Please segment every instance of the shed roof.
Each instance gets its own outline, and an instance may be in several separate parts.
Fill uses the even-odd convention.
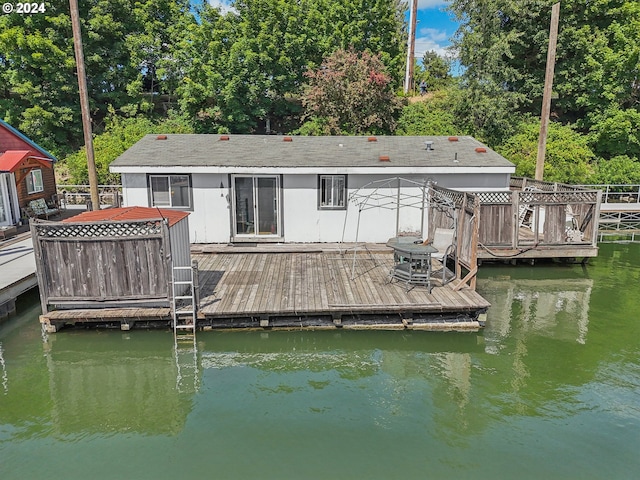
[[[430,136],[327,136],[323,137],[297,136],[290,137],[261,135],[170,134],[166,135],[147,135],[116,159],[111,165],[112,171],[117,172],[165,170],[169,167],[179,167],[183,169],[205,167],[232,170],[242,168],[339,168],[364,169],[394,167],[412,169],[423,167],[447,168],[496,167],[513,172],[514,164],[470,136],[452,137]],[[428,150],[425,142],[432,142],[432,149]]]
[[[169,227],[174,225],[189,215],[189,212],[175,210],[135,206],[129,207],[111,208],[84,212],[73,217],[67,218],[62,222],[70,223],[85,222],[110,221],[158,220],[167,219]]]

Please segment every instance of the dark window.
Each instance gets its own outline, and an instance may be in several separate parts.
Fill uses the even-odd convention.
[[[149,175],[149,183],[151,206],[159,207],[180,208],[191,208],[191,179],[189,175]]]
[[[319,209],[346,209],[346,175],[319,175]]]
[[[42,173],[41,169],[32,169],[26,177],[27,190],[28,194],[31,194],[41,192],[44,190],[43,182]]]

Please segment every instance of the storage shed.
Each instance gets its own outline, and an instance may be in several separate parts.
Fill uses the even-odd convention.
[[[172,282],[182,280],[181,276],[192,273],[182,269],[180,275],[172,275],[175,267],[191,267],[188,219],[188,212],[144,207],[126,207],[86,212],[60,222],[33,221],[31,227],[43,313],[53,310],[74,309],[141,308],[171,308],[174,293]]]

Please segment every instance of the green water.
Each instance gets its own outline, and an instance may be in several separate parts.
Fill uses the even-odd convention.
[[[197,358],[184,349],[175,357],[171,332],[66,331],[43,337],[38,325],[38,298],[23,299],[18,316],[0,328],[0,479],[431,479],[449,478],[460,479],[615,479],[638,478],[640,433],[640,245],[603,245],[599,256],[585,269],[579,266],[482,266],[477,290],[493,303],[485,330],[477,333],[381,332],[204,332],[197,335]]]

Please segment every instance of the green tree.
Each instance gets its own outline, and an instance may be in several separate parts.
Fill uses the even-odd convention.
[[[62,156],[82,144],[82,134],[77,80],[68,0],[50,0],[46,6],[46,12],[32,15],[0,15],[0,116],[54,153]],[[79,4],[90,107],[95,130],[99,132],[109,107],[124,114],[132,115],[147,109],[142,78],[151,72],[168,84],[178,82],[168,73],[169,65],[173,65],[173,72],[178,75],[180,70],[173,57],[173,46],[179,42],[193,14],[188,10],[186,1],[172,2],[168,0],[143,0],[133,3],[126,0],[90,0]]]
[[[77,83],[73,74],[75,66],[71,36],[71,26],[68,8],[63,9],[63,1],[47,3],[47,14],[27,15],[0,15],[0,117],[22,131],[52,153],[59,155],[76,147],[81,136]]]
[[[640,158],[640,113],[635,109],[631,108],[626,110],[615,109],[611,111],[606,112],[602,119],[592,126],[591,131],[591,140],[594,151],[605,158],[610,158],[614,156],[626,155],[630,157]]]
[[[96,136],[93,140],[95,160],[99,184],[120,184],[120,175],[109,172],[109,164],[146,134],[157,133],[193,133],[192,129],[185,120],[171,115],[163,121],[155,122],[145,117],[134,117],[126,118],[118,117],[112,109],[106,120],[106,127],[104,132]],[[84,147],[79,151],[64,158],[61,164],[67,169],[72,184],[88,184],[86,152]]]
[[[427,84],[428,89],[432,91],[444,88],[450,83],[451,77],[450,73],[451,63],[448,59],[439,55],[434,51],[428,51],[424,53],[422,60],[422,73],[416,77],[420,80],[424,80]]]
[[[488,0],[478,1],[452,0],[450,9],[459,21],[460,26],[453,43],[458,52],[460,62],[465,68],[461,81],[464,95],[459,104],[456,113],[467,131],[490,144],[496,145],[512,134],[513,117],[522,105],[527,102],[527,93],[509,87],[509,84],[519,79],[520,73],[518,69],[510,65],[509,60],[513,58],[513,45],[520,40],[521,34],[516,30],[505,28],[506,20],[515,16],[526,14],[523,3],[527,0]]]
[[[392,73],[392,82],[400,82],[403,53],[404,20],[397,8],[398,0],[351,0],[344,2],[329,2],[325,0],[238,0],[233,3],[234,11],[224,14],[209,5],[204,5],[199,13],[200,23],[194,30],[180,62],[186,75],[178,90],[182,111],[193,117],[198,132],[227,131],[246,133],[262,129],[269,120],[274,130],[285,131],[297,125],[301,113],[300,96],[305,79],[304,71],[318,67],[335,49],[351,46],[358,51],[364,50],[379,54]]]
[[[359,53],[352,50],[338,50],[324,61],[320,68],[306,72],[309,83],[302,98],[306,118],[316,123],[324,123],[326,133],[337,134],[352,134],[359,135],[373,133],[392,133],[396,127],[396,118],[401,106],[400,100],[393,91],[391,79],[386,73],[384,66],[379,57],[366,52]]]
[[[469,90],[469,101],[464,109],[472,115],[469,123],[493,137],[508,136],[509,132],[501,133],[498,126],[515,112],[540,114],[546,64],[551,7],[558,0],[452,0],[451,9],[461,22],[454,44],[460,53],[460,61],[466,69],[463,78]],[[561,122],[575,124],[585,133],[600,117],[602,112],[615,108],[626,109],[636,106],[640,98],[640,2],[633,0],[562,0],[553,92],[558,95],[552,106],[554,117]]]
[[[625,155],[616,156],[608,160],[601,159],[598,161],[596,171],[593,178],[593,183],[600,184],[640,184],[640,162]]]
[[[543,177],[545,181],[560,182],[574,184],[581,184],[590,183],[594,174],[594,166],[595,156],[588,145],[588,138],[569,127],[552,122],[549,126]],[[521,123],[517,129],[517,133],[510,138],[495,150],[516,165],[516,175],[534,178],[535,173],[539,132],[539,123],[533,119]]]
[[[431,97],[423,101],[412,103],[404,107],[399,118],[396,134],[413,136],[418,135],[436,135],[440,136],[457,135],[461,134],[462,130],[456,125],[456,119],[453,112],[459,91],[453,87],[447,90],[440,90],[433,92]]]

